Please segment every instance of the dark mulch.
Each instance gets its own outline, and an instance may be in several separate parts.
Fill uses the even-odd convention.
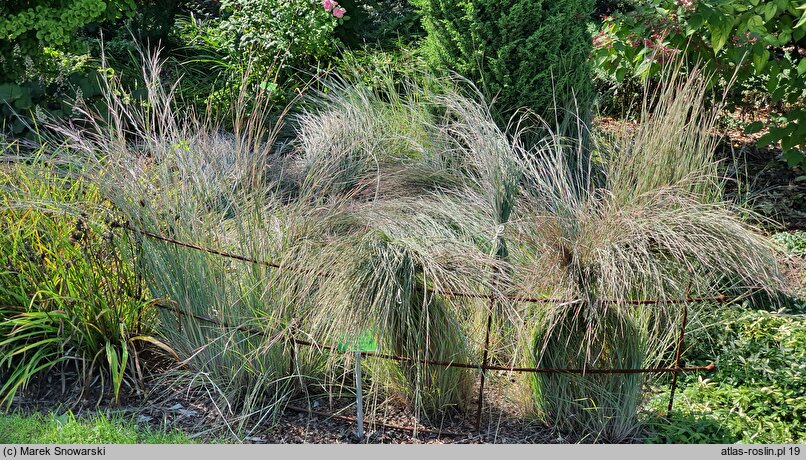
[[[408,444],[481,443],[557,443],[576,442],[585,440],[563,438],[521,411],[504,393],[509,390],[513,381],[507,376],[491,373],[485,392],[485,406],[482,412],[481,432],[477,431],[475,422],[476,404],[434,420],[419,418],[411,410],[394,400],[379,401],[365,415],[365,439],[356,439],[355,400],[351,397],[310,396],[291,401],[275,423],[265,421],[259,424],[240,441],[248,443],[355,443]],[[218,410],[202,395],[191,395],[179,387],[170,392],[160,391],[159,398],[140,396],[133,392],[127,394],[115,405],[109,395],[83,394],[69,379],[63,393],[60,378],[50,376],[35,382],[27,390],[16,397],[11,410],[29,413],[37,411],[62,413],[70,410],[78,416],[83,414],[114,413],[130,417],[142,424],[157,429],[178,429],[203,442],[235,442],[236,438],[221,421]],[[372,406],[371,400],[364,403]]]
[[[290,401],[276,423],[262,423],[245,437],[244,442],[259,443],[356,443],[407,444],[482,443],[556,443],[570,441],[554,435],[551,429],[537,422],[527,414],[523,414],[504,394],[511,381],[504,376],[490,375],[485,393],[485,405],[482,415],[481,432],[477,431],[475,420],[476,404],[435,419],[427,420],[417,416],[405,406],[394,400],[372,401],[371,397],[366,398],[364,404],[371,407],[365,413],[365,439],[359,440],[356,436],[357,427],[354,398],[350,396],[311,395]],[[140,408],[140,416],[145,415],[149,422],[182,426],[187,433],[201,433],[203,438],[209,437],[203,432],[217,426],[216,436],[226,433],[226,428],[221,427],[217,411],[197,398],[191,398],[178,391],[163,402]]]

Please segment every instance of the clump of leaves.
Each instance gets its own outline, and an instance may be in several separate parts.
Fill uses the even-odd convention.
[[[5,375],[0,391],[3,402],[10,404],[18,390],[25,387],[37,376],[58,366],[62,372],[74,372],[85,393],[96,379],[100,377],[99,401],[110,389],[117,401],[124,386],[142,390],[143,368],[138,355],[148,344],[170,350],[152,335],[155,318],[153,307],[147,299],[141,281],[134,273],[133,255],[124,240],[110,241],[111,234],[104,235],[103,226],[93,221],[102,211],[103,203],[96,188],[85,182],[60,175],[51,165],[12,163],[0,169],[0,187],[3,191],[0,201],[0,257],[4,267],[0,274],[0,367]],[[96,212],[91,215],[83,213],[94,208]]]

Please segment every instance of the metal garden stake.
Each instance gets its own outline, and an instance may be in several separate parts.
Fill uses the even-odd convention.
[[[359,440],[363,440],[364,436],[363,427],[362,389],[361,364],[361,352],[358,350],[355,354],[355,375],[356,397],[357,428],[357,436]]]

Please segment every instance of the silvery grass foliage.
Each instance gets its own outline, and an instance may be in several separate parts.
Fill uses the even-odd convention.
[[[289,333],[318,344],[336,345],[369,333],[383,352],[415,358],[411,363],[369,361],[371,386],[403,400],[423,416],[437,415],[446,408],[471,406],[475,370],[425,365],[417,361],[479,362],[484,351],[484,327],[491,307],[486,300],[453,296],[452,291],[494,295],[490,361],[565,368],[634,368],[662,361],[673,341],[680,312],[678,305],[630,306],[627,301],[642,298],[678,299],[690,292],[705,296],[735,285],[762,287],[771,292],[782,287],[770,243],[738,216],[736,206],[722,202],[709,131],[715,114],[702,111],[702,80],[673,81],[647,105],[641,127],[631,135],[596,144],[593,162],[578,141],[548,136],[534,146],[521,141],[526,120],[515,120],[506,131],[497,127],[485,106],[447,81],[382,78],[372,87],[336,78],[321,82],[325,89],[308,96],[303,112],[268,126],[261,110],[244,113],[235,102],[236,132],[224,134],[206,117],[175,110],[172,88],[159,81],[159,61],[152,58],[146,72],[148,104],[132,104],[112,84],[107,92],[108,120],[88,112],[81,127],[59,127],[70,159],[79,164],[132,225],[175,238],[279,263],[280,270],[237,262],[143,238],[140,261],[154,295],[191,312],[262,331],[254,335],[228,327],[214,327],[189,318],[163,317],[164,334],[184,360],[173,375],[190,390],[207,394],[236,434],[258,421],[272,418],[296,391],[315,381],[337,381],[345,363],[340,355],[313,349],[297,354],[296,368],[290,369]],[[533,381],[534,403],[542,415],[558,428],[622,439],[635,433],[643,376],[539,375]],[[563,303],[533,304],[505,299],[520,294],[568,299]],[[276,135],[284,122],[297,129],[293,144],[279,148]]]
[[[600,172],[573,171],[567,158],[579,154],[562,141],[550,138],[522,163],[526,183],[519,215],[521,241],[534,251],[523,267],[539,287],[546,271],[558,275],[550,289],[554,295],[571,300],[542,311],[536,325],[532,344],[534,363],[542,367],[596,368],[633,368],[656,365],[674,339],[682,304],[634,306],[627,301],[639,299],[677,300],[691,295],[716,295],[734,287],[753,287],[776,293],[784,288],[770,241],[739,216],[748,212],[721,200],[721,187],[711,134],[718,108],[704,110],[705,79],[695,71],[684,80],[671,78],[661,93],[649,97],[638,130],[619,137],[612,143],[598,145]],[[636,433],[638,426],[634,415],[641,399],[643,378],[637,375],[594,375],[538,374],[534,383],[537,406],[556,426],[619,441]]]
[[[312,252],[315,256],[305,258],[309,276],[302,278],[300,288],[313,302],[305,327],[319,337],[353,336],[371,330],[383,352],[419,359],[463,363],[478,357],[480,350],[470,332],[479,310],[479,303],[444,294],[450,292],[487,292],[494,288],[491,283],[497,260],[490,254],[479,250],[480,243],[495,239],[496,221],[486,208],[464,204],[462,191],[478,165],[472,164],[456,125],[471,125],[466,113],[453,110],[445,101],[462,99],[446,85],[437,94],[412,81],[394,82],[389,78],[373,89],[337,80],[330,81],[328,91],[311,100],[313,108],[300,115],[297,148],[300,200],[332,208],[316,230],[316,235],[301,240],[300,252]],[[467,405],[474,373],[463,369],[413,363],[373,365],[372,375],[422,415],[435,415],[447,407]],[[494,126],[485,112],[487,126]]]
[[[53,127],[64,139],[62,156],[82,166],[84,175],[97,185],[123,218],[133,227],[181,240],[263,259],[282,261],[282,251],[296,227],[289,212],[283,208],[282,164],[270,151],[277,126],[267,126],[262,118],[268,100],[259,98],[256,105],[263,109],[252,113],[236,112],[244,103],[235,102],[236,132],[224,133],[206,116],[176,110],[173,87],[160,80],[159,56],[150,56],[143,73],[148,97],[143,101],[130,100],[114,80],[107,81],[104,93],[109,111],[103,116],[85,108],[80,125]],[[168,376],[165,388],[207,396],[233,435],[244,436],[255,423],[278,414],[294,390],[288,343],[283,339],[291,320],[284,316],[286,299],[278,294],[289,275],[271,268],[244,263],[146,238],[135,231],[130,235],[139,240],[138,265],[145,275],[152,295],[170,307],[213,319],[228,326],[217,326],[189,317],[163,313],[161,332],[182,360]],[[256,334],[235,329],[236,325],[261,332]],[[297,369],[305,375],[310,369]]]

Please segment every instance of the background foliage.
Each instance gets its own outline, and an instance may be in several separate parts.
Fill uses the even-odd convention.
[[[700,443],[802,443],[806,438],[806,383],[803,376],[806,369],[806,327],[803,316],[749,310],[740,306],[721,311],[715,310],[700,318],[702,325],[691,335],[689,343],[695,344],[686,355],[691,365],[703,364],[716,358],[717,373],[705,376],[689,375],[683,380],[681,390],[676,400],[676,409],[667,420],[658,420],[652,424],[655,431],[648,442]],[[652,403],[655,409],[662,410],[667,398],[659,398]]]
[[[536,1],[532,0],[461,0],[453,3],[436,0],[415,0],[423,15],[423,23],[428,34],[425,46],[433,61],[478,83],[485,93],[496,100],[496,107],[505,115],[521,107],[528,107],[553,125],[556,115],[552,109],[556,107],[573,109],[577,105],[584,111],[592,97],[589,66],[587,58],[591,50],[591,39],[586,25],[593,11],[593,2],[589,0]]]
[[[767,124],[768,131],[759,141],[760,146],[781,142],[784,158],[791,166],[806,165],[806,108],[803,101],[806,94],[806,5],[794,0],[763,1],[759,0],[641,0],[628,11],[617,11],[604,18],[601,29],[594,39],[594,64],[617,83],[633,78],[646,79],[655,77],[666,62],[683,57],[689,62],[702,64],[706,70],[713,73],[713,85],[723,88],[735,78],[732,102],[741,106],[743,93],[748,91],[768,93],[767,101],[771,106],[772,116]],[[761,130],[765,123],[757,121],[747,127],[749,133]]]

